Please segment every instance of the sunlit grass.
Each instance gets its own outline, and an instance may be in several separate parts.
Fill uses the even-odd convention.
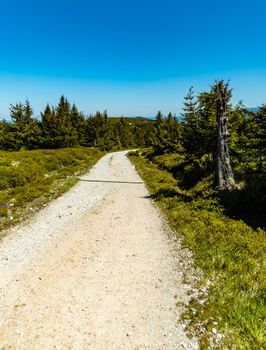
[[[23,151],[13,152],[0,151],[0,231],[26,217],[32,212],[42,207],[49,201],[57,197],[66,191],[76,183],[78,175],[88,170],[104,153],[92,148],[72,148],[68,149],[48,150]]]

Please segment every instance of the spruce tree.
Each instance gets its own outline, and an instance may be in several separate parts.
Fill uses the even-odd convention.
[[[35,149],[40,147],[41,137],[41,129],[38,121],[33,118],[33,110],[28,100],[26,100],[24,104],[20,103],[15,104],[10,106],[10,116],[13,122],[15,128],[16,136],[16,148],[24,147],[27,149]]]
[[[60,100],[57,107],[56,108],[55,113],[57,121],[58,129],[59,133],[58,131],[57,142],[59,147],[72,147],[77,145],[78,143],[78,135],[77,131],[74,126],[71,119],[71,106],[68,100],[63,96],[61,96]]]
[[[44,110],[41,114],[42,136],[42,147],[47,148],[57,148],[60,146],[57,140],[57,138],[60,132],[58,124],[58,121],[56,117],[54,108],[47,104]]]
[[[257,146],[256,144],[257,152],[257,156],[259,159],[260,165],[262,169],[264,163],[266,168],[266,118],[266,105],[262,105],[257,112],[255,117],[255,121],[257,125],[257,130],[256,134],[257,138]],[[266,169],[263,170],[266,172]]]
[[[193,87],[190,87],[188,94],[184,97],[182,117],[183,117],[183,121],[182,121],[184,128],[183,141],[183,145],[188,158],[192,158],[201,154],[202,142],[202,123],[200,122],[199,109],[199,101],[195,96]]]

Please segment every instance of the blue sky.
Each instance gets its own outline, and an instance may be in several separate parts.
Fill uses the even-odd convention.
[[[171,111],[178,114],[185,94],[192,84],[196,91],[207,90],[215,78],[230,79],[234,92],[233,102],[243,99],[247,106],[256,106],[266,102],[266,47],[265,43],[266,31],[265,21],[266,13],[266,0],[248,0],[194,0],[186,1],[174,0],[154,1],[146,0],[93,0],[12,0],[6,1],[0,0],[0,116],[7,116],[9,104],[29,99],[33,106],[37,116],[47,102],[56,104],[61,94],[65,95],[86,113],[107,109],[111,115],[153,115],[160,109],[165,113]]]

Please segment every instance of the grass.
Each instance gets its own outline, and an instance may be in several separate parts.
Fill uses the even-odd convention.
[[[199,196],[207,189],[206,184],[197,184],[195,188],[190,191],[181,190],[177,185],[178,181],[166,170],[162,170],[150,160],[136,152],[128,155],[135,165],[139,173],[146,183],[150,193],[156,201],[168,219],[171,226],[184,237],[184,244],[191,249],[194,254],[195,263],[204,273],[204,279],[210,281],[210,285],[206,303],[198,298],[194,298],[183,317],[191,320],[190,326],[198,333],[202,349],[214,348],[221,349],[266,349],[266,311],[265,307],[266,287],[266,271],[265,267],[266,237],[265,231],[260,229],[254,230],[243,222],[226,217],[215,198],[204,198]],[[213,343],[213,328],[223,335],[222,339]],[[195,191],[199,195],[195,200]]]
[[[12,152],[0,151],[0,231],[18,222],[26,217],[31,213],[46,205],[47,202],[59,196],[66,191],[77,182],[77,176],[87,171],[90,167],[94,165],[104,153],[92,148],[74,148],[70,149],[46,150],[41,150]]]

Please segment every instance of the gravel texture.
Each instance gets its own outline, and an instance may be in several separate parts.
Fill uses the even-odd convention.
[[[37,349],[142,350],[146,349],[159,350],[198,349],[197,341],[187,337],[180,322],[180,311],[176,304],[189,302],[188,285],[183,284],[184,252],[169,236],[169,228],[152,202],[143,184],[99,183],[81,181],[68,192],[35,215],[31,222],[13,229],[11,233],[2,240],[0,248],[0,349]],[[87,175],[83,176],[82,180],[141,181],[133,166],[126,157],[126,152],[118,152],[104,156]]]

